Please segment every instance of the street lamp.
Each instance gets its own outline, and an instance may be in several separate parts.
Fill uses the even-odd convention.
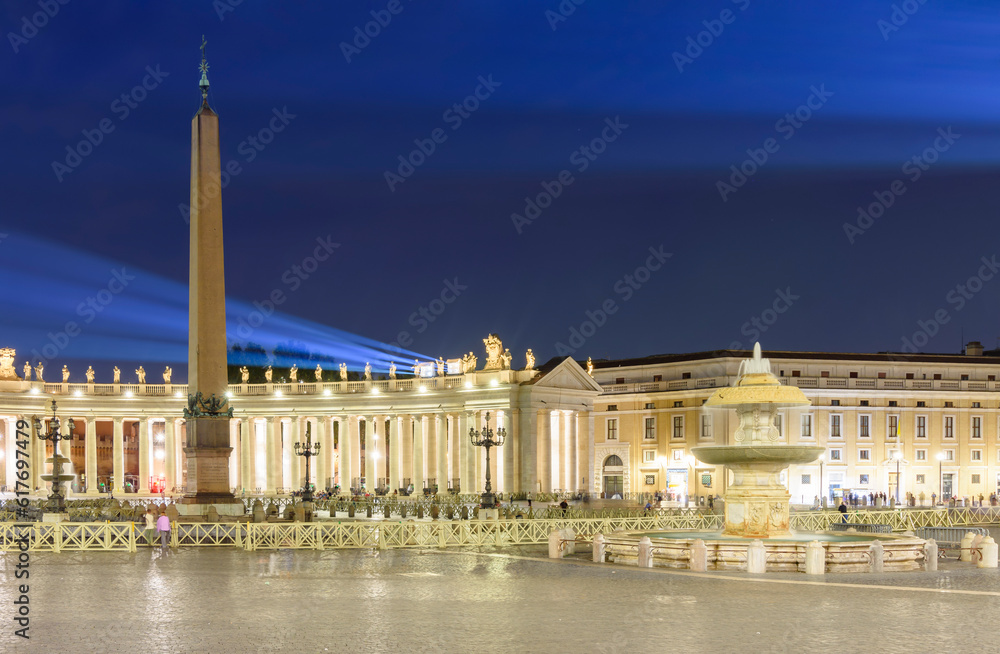
[[[900,467],[900,465],[902,458],[902,454],[901,450],[896,449],[893,453],[893,457],[896,461],[897,467],[896,485],[895,492],[895,497],[896,505],[899,506]]]
[[[939,500],[943,503],[944,499],[943,494],[943,462],[946,458],[944,452],[938,452],[936,457],[939,462]]]
[[[491,484],[490,461],[490,448],[502,446],[506,438],[506,428],[498,427],[494,437],[494,432],[489,426],[490,414],[488,411],[485,416],[485,424],[481,433],[472,426],[469,433],[471,444],[475,447],[486,447],[486,479],[485,490],[482,494],[480,507],[484,509],[492,509],[495,505]]]
[[[306,427],[306,440],[305,444],[298,442],[294,443],[294,450],[296,455],[305,457],[306,465],[306,474],[302,497],[303,504],[312,502],[313,498],[312,492],[312,488],[309,482],[310,478],[310,461],[311,457],[318,455],[320,450],[320,443],[311,443],[311,423],[307,422]]]
[[[825,509],[827,504],[827,495],[824,488],[823,481],[823,467],[825,459],[825,454],[821,454],[819,457],[820,474],[819,485],[820,495],[821,499],[820,508]]]
[[[56,414],[56,401],[52,399],[52,417],[48,432],[43,432],[43,426],[40,419],[36,416],[33,421],[38,438],[44,441],[53,441],[53,456],[45,462],[52,463],[52,474],[40,476],[43,480],[52,482],[51,492],[48,498],[46,512],[64,513],[66,509],[65,504],[65,495],[62,489],[62,483],[73,479],[73,475],[63,475],[62,466],[70,460],[60,455],[59,450],[59,440],[72,440],[75,425],[72,418],[68,419],[68,433],[64,435],[60,433],[60,421]]]

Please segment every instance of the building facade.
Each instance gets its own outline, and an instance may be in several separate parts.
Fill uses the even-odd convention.
[[[228,387],[235,413],[231,423],[230,485],[240,494],[274,494],[303,486],[305,459],[294,454],[294,444],[309,436],[322,447],[312,466],[310,480],[319,488],[341,486],[341,492],[410,489],[415,493],[482,492],[485,480],[485,451],[470,445],[469,430],[489,427],[506,429],[507,441],[490,453],[493,488],[502,492],[587,492],[609,496],[660,492],[677,501],[697,502],[724,493],[728,480],[722,469],[699,462],[691,450],[697,446],[730,444],[736,412],[702,407],[715,389],[734,384],[744,351],[722,351],[593,362],[591,372],[573,359],[555,359],[536,370],[478,370],[452,375],[428,365],[425,378],[284,384],[238,384]],[[823,460],[789,469],[784,480],[796,504],[850,492],[922,497],[986,497],[1000,490],[1000,360],[971,343],[966,355],[905,355],[766,352],[779,381],[800,387],[813,405],[779,411],[781,442],[825,446]],[[10,379],[11,366],[0,384],[0,485],[11,491],[17,478],[17,440],[29,442],[29,488],[43,490],[52,446],[34,437],[32,419],[50,417],[51,400],[56,399],[60,419],[75,418],[75,437],[60,447],[73,464],[79,494],[174,491],[185,486],[185,384],[73,384]]]

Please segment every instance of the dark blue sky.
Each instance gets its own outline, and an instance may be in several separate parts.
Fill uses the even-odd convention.
[[[980,259],[1000,254],[993,232],[997,207],[1000,17],[991,2],[870,2],[806,3],[729,0],[704,3],[586,2],[558,21],[559,2],[398,3],[399,12],[347,61],[343,49],[389,2],[296,6],[247,0],[219,15],[231,3],[69,2],[35,32],[22,19],[42,11],[36,2],[6,2],[1,16],[6,52],[0,52],[2,157],[0,340],[24,353],[39,350],[68,322],[86,318],[77,308],[123,266],[138,277],[56,355],[54,359],[184,361],[188,231],[178,206],[189,201],[190,119],[196,109],[200,36],[207,35],[212,104],[222,119],[222,158],[241,167],[223,192],[228,296],[247,311],[277,287],[287,292],[288,337],[337,356],[339,342],[362,342],[311,323],[389,343],[409,331],[411,351],[433,356],[480,352],[485,334],[498,331],[520,364],[528,346],[544,361],[568,345],[576,357],[621,357],[752,345],[755,331],[766,349],[845,351],[900,350],[915,333],[922,351],[958,351],[963,337],[997,345],[1000,285]],[[388,184],[385,175],[437,130],[440,142],[405,181]],[[293,289],[286,276],[327,236],[340,247]],[[52,170],[104,119],[114,128],[68,172]],[[295,116],[260,150],[246,140],[267,126],[275,110]],[[877,194],[889,205],[862,233],[844,231]],[[530,222],[515,220],[546,183],[560,194]],[[151,87],[126,115],[118,99],[145,78]],[[609,302],[615,312],[592,331],[587,316]],[[431,306],[447,286],[465,287],[453,302]],[[625,279],[649,261],[658,268],[633,286]],[[480,90],[464,117],[448,109]],[[780,295],[795,295],[784,313],[769,312]],[[443,307],[433,322],[422,322],[418,311]],[[579,153],[604,131],[598,154]],[[285,323],[271,322],[272,337],[281,340]],[[661,265],[649,248],[672,254]],[[743,183],[730,166],[752,172]],[[555,182],[566,169],[573,183]]]

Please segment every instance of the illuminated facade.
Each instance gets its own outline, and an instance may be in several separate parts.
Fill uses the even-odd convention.
[[[507,428],[509,441],[494,454],[490,469],[498,491],[585,491],[605,495],[664,492],[679,502],[722,494],[727,480],[718,468],[698,462],[689,452],[699,444],[728,444],[736,414],[701,407],[716,387],[731,385],[746,351],[720,351],[594,363],[593,379],[573,359],[554,360],[537,370],[474,370],[446,364],[444,376],[430,363],[419,378],[287,384],[231,384],[236,413],[231,423],[230,485],[240,494],[270,494],[302,486],[304,458],[292,455],[293,443],[304,440],[307,423],[322,452],[314,460],[312,480],[318,487],[385,489],[483,491],[485,452],[469,445],[469,428],[481,428],[488,410],[494,426]],[[801,387],[813,406],[780,411],[782,442],[825,446],[824,461],[789,469],[786,480],[793,502],[811,504],[815,497],[846,492],[896,494],[898,466],[900,499],[909,493],[929,504],[932,496],[987,497],[1000,488],[1000,360],[970,344],[968,355],[896,355],[765,352],[781,382]],[[87,384],[28,382],[9,378],[0,381],[0,426],[4,464],[0,469],[0,484],[11,488],[15,475],[14,437],[17,420],[46,415],[50,397],[58,401],[60,418],[74,417],[77,431],[68,453],[80,478],[78,492],[93,495],[109,488],[120,494],[128,482],[141,493],[184,487],[185,384]],[[44,442],[31,438],[31,488],[40,487]]]

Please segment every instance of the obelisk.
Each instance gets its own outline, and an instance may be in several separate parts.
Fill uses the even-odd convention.
[[[183,414],[186,419],[187,441],[184,451],[187,458],[187,478],[183,504],[223,504],[237,502],[231,491],[229,473],[231,408],[226,397],[227,379],[224,260],[218,115],[209,106],[207,98],[209,86],[203,38],[200,87],[202,94],[202,103],[192,122],[190,231],[189,312],[188,407]]]

